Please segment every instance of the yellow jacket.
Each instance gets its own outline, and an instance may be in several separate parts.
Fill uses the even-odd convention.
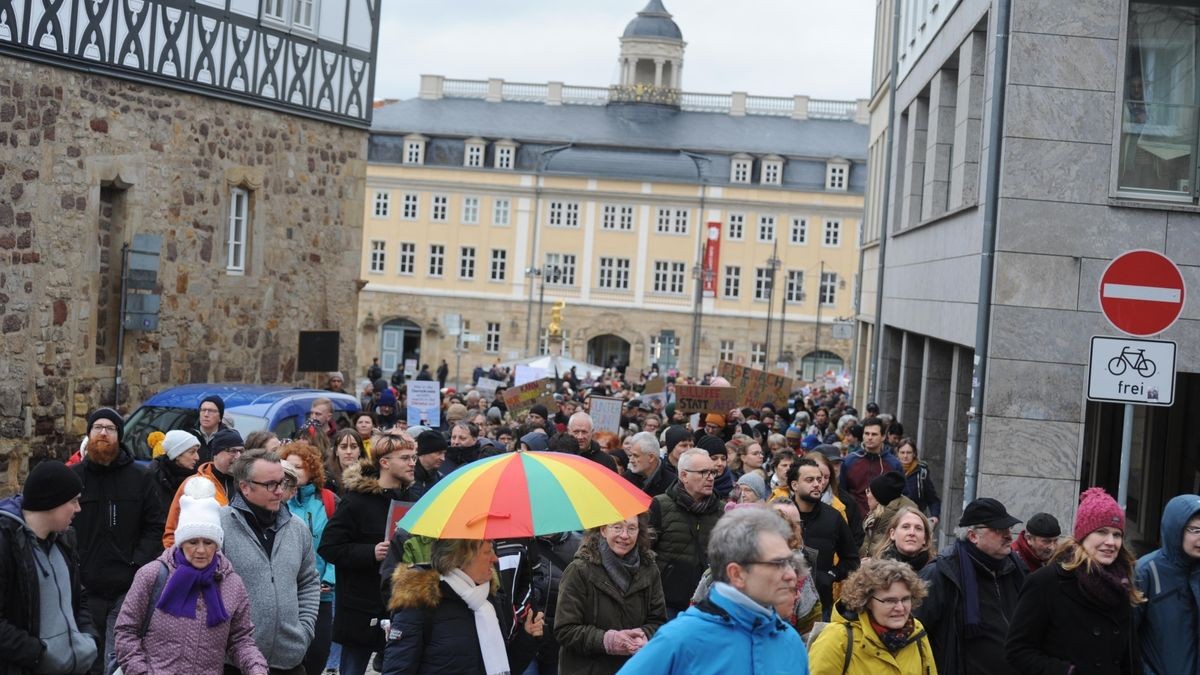
[[[832,622],[824,628],[812,643],[809,654],[810,675],[841,675],[845,672],[855,675],[936,675],[937,671],[927,634],[919,621],[914,618],[914,629],[912,638],[908,644],[894,655],[886,648],[872,626],[866,613],[856,614],[849,612],[838,602],[832,613]],[[849,668],[845,668],[847,645],[847,625],[853,637]]]

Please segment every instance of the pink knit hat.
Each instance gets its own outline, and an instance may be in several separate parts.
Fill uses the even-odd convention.
[[[1102,527],[1115,527],[1123,532],[1125,528],[1125,513],[1112,497],[1101,487],[1092,487],[1082,493],[1074,527],[1074,537],[1076,541],[1081,541],[1092,532]]]

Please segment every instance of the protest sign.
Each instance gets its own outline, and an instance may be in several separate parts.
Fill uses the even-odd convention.
[[[440,397],[439,382],[433,381],[412,380],[407,383],[407,418],[410,425],[422,424],[436,428],[440,425]]]
[[[757,409],[764,403],[769,402],[779,405],[786,405],[794,384],[792,378],[723,361],[719,365],[718,374],[728,380],[732,387],[741,393],[736,407],[751,407]]]
[[[593,396],[589,398],[590,404],[590,414],[592,418],[594,431],[608,431],[619,434],[622,405],[621,399],[601,396]]]
[[[414,502],[396,500],[392,500],[389,508],[385,532],[387,539],[391,539],[395,532],[397,523],[404,517],[414,504]]]
[[[489,399],[494,398],[497,387],[503,386],[503,382],[489,378],[481,377],[475,386],[475,389],[483,396]]]
[[[547,377],[543,369],[527,365],[518,365],[515,367],[514,384],[518,386]]]
[[[552,394],[554,385],[553,380],[546,378],[536,380],[506,389],[503,393],[503,398],[509,413],[515,417],[521,413],[526,412],[534,405],[540,402],[549,408],[555,405]]]
[[[675,388],[676,394],[676,411],[683,412],[710,412],[725,415],[732,409],[739,406],[740,395],[737,387],[721,387],[677,384]]]

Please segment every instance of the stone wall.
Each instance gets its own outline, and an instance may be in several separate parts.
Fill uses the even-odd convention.
[[[0,59],[0,321],[0,475],[0,492],[15,485],[29,458],[64,457],[77,445],[88,409],[114,401],[121,246],[143,232],[163,235],[157,290],[163,298],[158,331],[125,333],[121,409],[128,414],[148,395],[178,383],[215,381],[301,383],[308,377],[296,371],[298,330],[343,329],[339,364],[353,371],[366,139],[364,131],[200,96],[8,58]],[[239,275],[225,271],[231,189],[244,188],[250,195],[246,273]]]

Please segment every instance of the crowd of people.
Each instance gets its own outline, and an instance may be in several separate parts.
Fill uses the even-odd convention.
[[[69,462],[43,461],[32,469],[20,494],[0,504],[0,673],[141,673],[362,674],[372,667],[382,673],[818,673],[1197,673],[1200,665],[1200,495],[1175,496],[1162,512],[1162,548],[1136,561],[1124,541],[1125,513],[1100,487],[1084,491],[1068,534],[1052,514],[1032,514],[1024,524],[996,499],[982,496],[966,505],[944,550],[935,545],[943,513],[935,481],[900,422],[870,403],[860,415],[840,389],[805,388],[792,399],[720,412],[681,411],[674,403],[675,374],[645,373],[629,384],[619,372],[588,381],[564,372],[550,403],[509,411],[502,395],[507,371],[477,371],[502,384],[498,391],[445,389],[438,426],[408,423],[404,382],[385,381],[374,365],[360,412],[339,424],[327,399],[314,400],[305,425],[290,439],[259,430],[244,436],[224,417],[224,401],[213,395],[200,403],[198,428],[150,435],[156,458],[144,467],[124,447],[122,416],[104,407],[89,414],[87,436]],[[567,451],[618,472],[651,500],[648,511],[592,530],[497,541],[433,539],[387,528],[394,503],[414,502],[457,469],[498,453]],[[615,396],[624,400],[618,429],[598,431],[588,409],[592,395]],[[728,387],[723,378],[706,376],[695,383]],[[340,391],[345,379],[335,373],[329,388]],[[667,380],[664,387],[645,388],[655,376]]]

